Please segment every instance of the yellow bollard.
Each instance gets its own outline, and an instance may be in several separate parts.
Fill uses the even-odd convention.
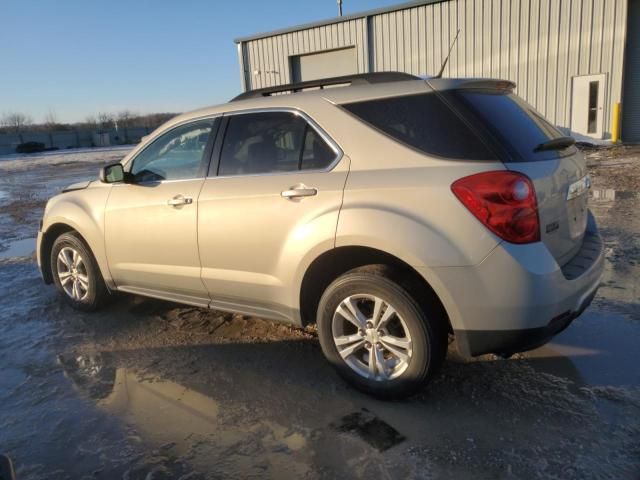
[[[612,118],[611,137],[612,143],[618,143],[620,140],[620,111],[621,103],[617,102],[613,104]]]

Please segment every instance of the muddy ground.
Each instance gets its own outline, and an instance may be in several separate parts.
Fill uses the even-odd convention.
[[[52,287],[43,285],[33,259],[34,238],[45,199],[64,185],[95,175],[99,165],[122,158],[126,149],[56,153],[0,160],[0,449],[14,459],[20,479],[326,478],[627,479],[640,479],[640,148],[587,149],[593,184],[591,204],[606,243],[607,263],[603,284],[593,305],[549,346],[504,361],[488,355],[470,362],[458,357],[453,343],[441,373],[423,392],[403,402],[381,402],[358,393],[341,381],[324,361],[313,329],[300,330],[258,319],[179,306],[169,303],[123,295],[98,314],[81,314],[65,306]]]

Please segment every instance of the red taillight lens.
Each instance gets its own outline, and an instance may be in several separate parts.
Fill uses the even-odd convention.
[[[509,242],[519,244],[536,242],[540,240],[540,227],[536,197],[534,186],[528,177],[520,173],[509,171],[491,171],[465,177],[453,183],[451,189],[456,196],[484,225],[501,238]]]

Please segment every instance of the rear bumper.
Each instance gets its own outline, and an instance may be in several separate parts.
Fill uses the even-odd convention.
[[[494,353],[502,355],[509,355],[534,349],[544,345],[556,335],[564,330],[588,307],[595,296],[597,287],[585,300],[577,311],[562,314],[552,319],[546,326],[528,329],[516,330],[456,330],[455,335],[460,352],[468,356],[475,356],[487,353]]]
[[[471,267],[460,267],[431,269],[430,274],[435,275],[442,292],[437,291],[449,315],[460,352],[468,356],[475,356],[487,353],[510,354],[535,348],[545,343],[565,328],[589,306],[597,291],[604,266],[604,253],[603,244],[593,217],[590,213],[583,247],[573,260],[561,268],[546,248],[542,242],[526,245],[500,244],[481,264]]]

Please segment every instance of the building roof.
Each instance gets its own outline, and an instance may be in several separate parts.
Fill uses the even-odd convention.
[[[408,9],[430,4],[441,3],[451,0],[416,0],[386,7],[379,8],[352,14],[332,18],[320,21],[303,24],[267,32],[236,38],[233,42],[239,43],[273,36],[328,25],[334,24],[367,17],[385,13]]]

